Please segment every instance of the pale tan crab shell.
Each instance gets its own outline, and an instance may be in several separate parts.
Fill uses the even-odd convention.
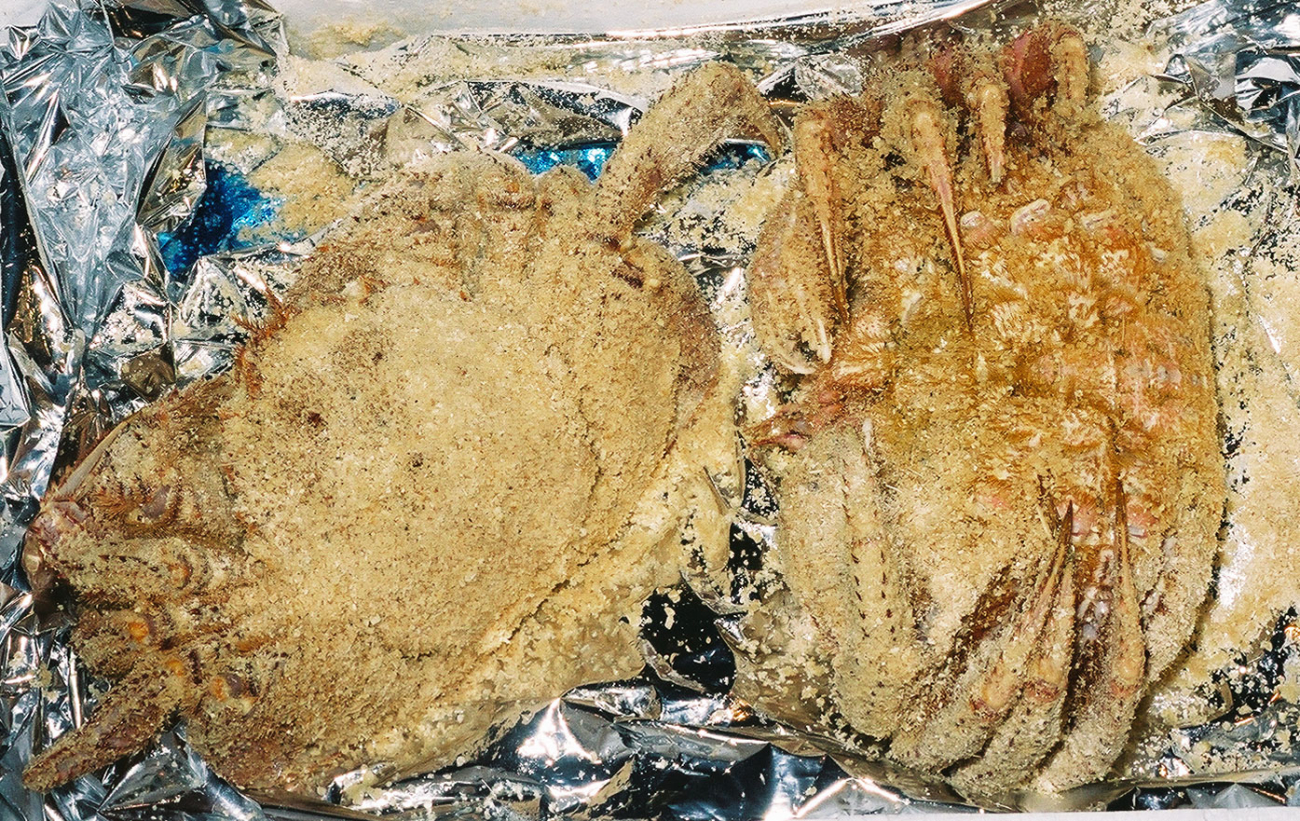
[[[448,759],[518,703],[550,698],[577,684],[631,675],[642,667],[636,641],[642,599],[654,586],[678,580],[684,540],[725,551],[725,524],[708,490],[703,453],[734,455],[728,399],[717,391],[717,339],[704,300],[678,260],[631,231],[658,194],[729,134],[782,141],[766,105],[739,71],[715,64],[692,73],[641,120],[595,186],[570,168],[533,178],[516,160],[489,152],[440,156],[408,169],[383,186],[310,262],[296,289],[245,349],[235,370],[157,403],[124,424],[49,500],[28,541],[26,566],[35,577],[63,576],[81,599],[76,644],[93,670],[120,680],[84,727],[59,741],[26,771],[28,784],[44,790],[145,745],[173,713],[188,720],[190,741],[219,774],[245,788],[304,791],[360,763],[385,764],[385,774]],[[693,520],[690,540],[677,531],[699,494],[709,500],[715,525]]]

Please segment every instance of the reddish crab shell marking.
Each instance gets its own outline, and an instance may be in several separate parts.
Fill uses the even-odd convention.
[[[1081,36],[1067,27],[1045,23],[1000,50],[939,41],[914,42],[867,96],[809,104],[794,127],[799,184],[770,218],[752,266],[750,286],[759,339],[776,364],[801,379],[794,402],[747,433],[781,477],[778,552],[788,586],[830,655],[832,703],[857,731],[889,741],[888,756],[907,766],[945,775],[970,795],[995,795],[1022,788],[1056,791],[1103,777],[1123,747],[1139,700],[1188,643],[1208,589],[1224,495],[1211,355],[1208,291],[1191,258],[1179,200],[1138,146],[1087,107],[1088,60]]]
[[[440,156],[395,177],[313,259],[279,317],[246,347],[236,370],[162,400],[124,423],[50,499],[31,529],[24,560],[32,579],[65,578],[80,599],[74,644],[92,669],[117,681],[85,725],[55,741],[25,771],[27,785],[44,791],[145,746],[174,715],[188,721],[190,741],[219,774],[245,788],[299,791],[319,787],[335,773],[369,761],[401,768],[444,758],[483,733],[501,705],[555,695],[581,682],[629,675],[641,667],[635,631],[643,594],[674,577],[679,561],[650,552],[679,539],[627,535],[631,517],[672,467],[706,407],[727,408],[715,389],[717,335],[694,283],[667,251],[633,235],[633,227],[662,191],[727,136],[756,136],[779,148],[782,137],[766,105],[739,71],[716,64],[696,71],[670,91],[633,129],[596,186],[568,168],[533,179],[518,162],[497,154]]]

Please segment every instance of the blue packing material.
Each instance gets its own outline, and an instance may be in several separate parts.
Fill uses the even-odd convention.
[[[268,225],[277,217],[284,200],[267,196],[251,185],[241,173],[225,165],[206,162],[207,189],[196,205],[193,214],[173,232],[160,233],[158,237],[163,261],[173,276],[182,277],[200,257],[217,252],[241,250],[266,241],[265,233],[254,236],[254,229]]]
[[[566,165],[574,167],[583,172],[589,179],[594,180],[598,177],[615,148],[615,143],[596,143],[577,148],[549,149],[525,148],[514,154],[532,174],[541,174],[559,165]]]
[[[600,142],[574,148],[546,149],[527,147],[515,151],[514,156],[521,161],[531,173],[540,174],[559,165],[566,165],[574,167],[581,171],[591,180],[598,178],[609,158],[613,154],[616,144],[611,142]],[[772,157],[764,146],[756,144],[735,143],[725,145],[712,155],[706,166],[707,171],[737,168],[752,160],[767,162]]]

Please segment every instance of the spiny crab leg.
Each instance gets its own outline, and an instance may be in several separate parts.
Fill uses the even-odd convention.
[[[991,182],[996,186],[1001,183],[1005,170],[1005,137],[1009,103],[1008,96],[1003,86],[992,77],[981,76],[973,85],[967,96],[968,105],[975,114],[976,127],[979,135]]]
[[[911,130],[913,146],[921,166],[925,169],[931,188],[938,199],[957,268],[962,305],[968,329],[973,327],[974,310],[971,283],[967,273],[958,230],[952,170],[946,155],[942,120],[933,103],[921,103],[912,115]]]
[[[138,665],[110,690],[87,723],[63,735],[36,758],[24,773],[23,780],[28,789],[44,793],[76,777],[108,765],[124,755],[142,748],[157,735],[176,710],[183,707],[197,692],[190,681],[190,670],[183,660],[168,655],[158,665]]]
[[[945,102],[952,106],[963,105],[972,113],[976,130],[992,184],[998,185],[1003,178],[1006,163],[1005,140],[1009,98],[1001,77],[992,59],[985,56],[976,57],[963,53],[959,46],[950,45],[934,55],[927,63],[930,72],[941,89]]]
[[[122,429],[120,425],[106,433],[70,474],[61,483],[56,493],[51,495],[51,499],[73,499],[78,493],[81,486],[96,468],[120,434]]]
[[[1141,618],[1133,577],[1133,567],[1127,518],[1128,499],[1121,480],[1117,478],[1115,482],[1115,510],[1114,536],[1118,553],[1118,600],[1111,605],[1117,622],[1119,636],[1116,642],[1117,657],[1113,666],[1115,680],[1112,691],[1118,697],[1127,698],[1139,692],[1145,672],[1145,644],[1142,637]]]
[[[828,266],[832,301],[838,323],[845,323],[848,318],[847,287],[845,276],[845,265],[840,246],[842,223],[840,212],[840,193],[832,172],[836,152],[833,139],[837,124],[833,115],[800,117],[794,128],[794,144],[799,173],[805,195],[813,206]],[[828,333],[827,341],[819,346],[819,354],[823,362],[829,361],[831,353]]]
[[[1039,585],[1034,598],[1016,628],[1012,644],[1006,649],[972,702],[975,713],[994,722],[1002,718],[1019,692],[1026,670],[1027,661],[1037,647],[1037,637],[1045,628],[1057,597],[1072,548],[1071,537],[1073,526],[1073,504],[1071,501],[1062,517],[1057,536],[1057,547],[1046,575]]]
[[[1056,525],[1056,548],[1039,579],[1026,589],[1012,619],[997,635],[982,639],[970,657],[967,672],[951,690],[960,694],[926,718],[925,729],[908,739],[896,738],[890,752],[908,764],[934,770],[978,753],[1023,696],[1025,688],[1030,685],[1063,691],[1069,665],[1035,664],[1041,657],[1041,636],[1061,633],[1057,623],[1061,614],[1071,610],[1059,607],[1062,596],[1072,596],[1070,585],[1064,582],[1072,551],[1073,507],[1072,502]]]
[[[83,507],[77,501],[81,487],[91,473],[102,460],[110,447],[120,434],[120,426],[109,431],[94,447],[44,503],[42,513],[32,524],[31,531],[38,534],[38,538],[28,540],[29,545],[49,545],[57,541],[63,529],[80,524],[88,515]],[[35,547],[24,547],[21,560],[24,571],[35,589],[43,589],[51,580],[50,558],[46,550]]]
[[[1109,755],[1129,734],[1134,713],[1141,698],[1146,674],[1146,649],[1139,604],[1133,578],[1126,510],[1127,498],[1120,478],[1114,480],[1114,507],[1113,538],[1116,554],[1107,613],[1093,661],[1096,666],[1089,687],[1081,693],[1082,698],[1071,730],[1040,776],[1039,783],[1052,791],[1060,791],[1078,785],[1079,773],[1088,771],[1087,764],[1099,756]]]
[[[727,138],[741,136],[761,138],[775,154],[785,148],[785,137],[774,114],[754,86],[737,67],[722,63],[711,63],[687,75],[647,111],[609,162],[597,184],[595,208],[596,233],[621,246],[631,237],[634,225],[652,207],[659,193],[694,169],[705,156]]]

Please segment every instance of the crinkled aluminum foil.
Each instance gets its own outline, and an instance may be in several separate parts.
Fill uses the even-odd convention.
[[[1300,57],[1293,53],[1300,42],[1300,15],[1294,3],[1259,0],[1236,2],[1213,0],[1152,26],[1152,35],[1166,38],[1173,56],[1165,76],[1188,87],[1205,108],[1225,124],[1251,138],[1287,154],[1293,177],[1300,173],[1297,155],[1300,150]]]
[[[0,216],[0,295],[8,345],[0,361],[0,432],[4,438],[0,527],[0,691],[7,709],[0,755],[0,815],[22,819],[163,818],[261,820],[343,816],[543,818],[556,815],[689,818],[824,817],[925,809],[944,794],[847,754],[831,757],[823,741],[769,721],[726,693],[735,667],[713,621],[727,600],[701,602],[687,589],[675,592],[671,630],[648,604],[650,667],[636,680],[582,688],[499,730],[480,756],[463,768],[363,790],[364,772],[341,777],[324,800],[261,805],[220,782],[184,744],[183,727],[167,734],[149,753],[43,798],[21,788],[20,771],[32,752],[93,709],[98,689],[82,679],[66,642],[67,616],[29,594],[17,556],[24,529],[49,483],[112,424],[167,390],[228,366],[243,332],[311,247],[311,238],[264,230],[277,205],[248,194],[235,215],[229,199],[245,195],[222,169],[271,157],[285,138],[331,134],[323,148],[355,177],[370,177],[418,152],[487,148],[513,152],[536,170],[569,161],[594,176],[646,101],[582,84],[458,78],[426,89],[417,102],[335,89],[289,99],[273,92],[272,76],[286,49],[280,19],[260,0],[83,0],[80,9],[57,5],[36,28],[11,31],[0,53]],[[1185,84],[1209,117],[1286,154],[1295,172],[1300,91],[1292,49],[1300,44],[1300,30],[1291,4],[1211,2],[1154,27],[1174,56],[1161,82]],[[630,34],[557,43],[466,41],[465,48],[564,48],[574,66],[605,62],[660,72],[723,57],[742,64],[772,66],[761,87],[775,96],[808,100],[861,89],[861,74],[844,49],[987,5],[969,1],[885,5],[877,18],[791,21],[774,29],[714,31],[713,45],[635,44]],[[1290,614],[1267,651],[1244,657],[1229,684],[1240,703],[1261,703],[1251,721],[1184,729],[1189,743],[1260,744],[1296,718],[1294,705],[1270,697],[1281,670],[1300,666],[1300,638]],[[1162,781],[1107,787],[1112,806],[1249,806],[1294,801],[1299,761],[1263,756],[1264,773],[1233,775],[1232,786]],[[749,247],[693,247],[665,220],[650,229],[679,254],[705,287],[729,345],[751,333],[736,314]],[[760,564],[772,516],[755,477],[734,530],[733,569],[740,580]],[[755,174],[753,147],[730,150],[718,166]],[[250,136],[238,153],[218,147],[221,130]],[[675,219],[708,222],[709,208],[688,202]],[[762,374],[746,388],[757,397],[773,388]],[[1166,774],[1177,775],[1177,753],[1170,751]]]

